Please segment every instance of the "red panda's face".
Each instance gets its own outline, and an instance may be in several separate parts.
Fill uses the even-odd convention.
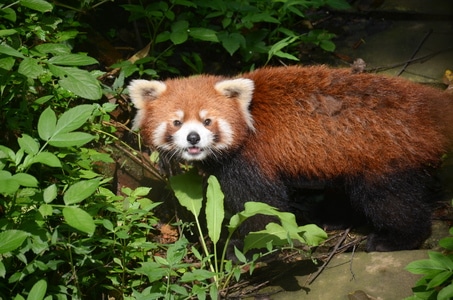
[[[171,80],[166,82],[138,80],[133,81],[129,87],[130,96],[138,110],[134,123],[134,128],[140,128],[143,136],[146,141],[156,147],[158,151],[168,153],[170,156],[188,161],[203,160],[208,157],[219,158],[223,153],[237,148],[245,138],[249,130],[253,130],[253,121],[249,111],[249,107],[253,92],[253,82],[248,79],[221,80],[217,77],[207,76],[200,76],[191,78]]]

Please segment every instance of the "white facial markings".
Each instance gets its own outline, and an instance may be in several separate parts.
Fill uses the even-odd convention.
[[[204,126],[198,121],[190,121],[183,123],[179,130],[174,133],[173,138],[173,142],[176,147],[183,151],[182,154],[182,158],[186,160],[201,160],[205,158],[209,153],[205,151],[213,147],[214,139],[214,134]],[[193,137],[192,141],[189,141],[189,134]],[[197,149],[197,151],[189,151],[189,149]]]
[[[234,138],[234,134],[233,130],[231,126],[226,120],[218,118],[217,123],[218,121],[219,130],[221,133],[221,142],[216,145],[219,149],[224,149],[229,147],[233,142]]]
[[[167,124],[166,122],[162,122],[157,126],[153,132],[152,141],[154,145],[158,146],[163,149],[168,150],[172,149],[171,148],[170,145],[168,145],[165,139],[167,139],[165,137],[167,129]]]
[[[179,119],[177,120],[182,121],[184,118],[184,111],[181,110],[177,110],[175,113],[175,116]]]

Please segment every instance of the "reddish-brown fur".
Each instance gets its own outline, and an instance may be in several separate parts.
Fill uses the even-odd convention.
[[[206,75],[156,82],[137,81],[130,86],[131,96],[139,111],[135,121],[147,143],[158,148],[164,158],[169,159],[186,157],[209,173],[217,176],[225,193],[226,205],[234,212],[240,211],[246,201],[262,201],[284,210],[291,210],[292,192],[322,187],[329,191],[341,191],[350,201],[352,213],[365,218],[374,229],[367,242],[367,251],[386,251],[418,248],[430,232],[430,208],[426,201],[431,192],[429,183],[433,178],[429,172],[440,163],[442,155],[450,148],[453,135],[453,95],[402,79],[362,73],[354,73],[349,69],[330,69],[322,66],[308,67],[263,68],[240,76],[242,80]],[[262,218],[250,223],[246,231],[257,229],[269,220]],[[225,119],[231,128],[228,134],[224,134],[228,126],[220,126],[219,119]],[[216,147],[224,141],[224,147]]]
[[[406,168],[415,168],[425,164],[437,164],[441,155],[446,151],[447,139],[441,130],[441,123],[446,121],[442,116],[433,114],[445,109],[444,114],[453,120],[453,97],[436,89],[412,83],[406,80],[366,74],[352,74],[349,69],[334,70],[321,66],[303,68],[295,67],[268,69],[262,69],[242,76],[254,80],[255,84],[254,97],[251,108],[255,123],[256,133],[247,139],[244,154],[251,160],[255,161],[271,178],[282,172],[289,173],[294,176],[303,175],[309,178],[329,178],[340,175],[364,174],[374,178],[379,174],[386,174]]]

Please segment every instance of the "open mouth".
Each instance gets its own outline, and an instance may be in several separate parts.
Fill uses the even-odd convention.
[[[203,149],[198,147],[192,146],[194,147],[189,147],[187,148],[187,152],[191,155],[196,155],[200,154],[203,150]]]

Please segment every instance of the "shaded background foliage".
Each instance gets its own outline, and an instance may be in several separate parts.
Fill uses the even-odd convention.
[[[160,78],[205,72],[216,73],[233,73],[264,65],[298,61],[301,44],[310,44],[331,52],[335,47],[331,40],[334,36],[326,31],[313,27],[309,20],[319,18],[323,8],[344,9],[349,5],[343,0],[281,1],[236,0],[108,1],[83,1],[5,0],[0,5],[0,184],[0,299],[39,299],[98,298],[110,296],[118,299],[159,298],[216,297],[218,292],[210,280],[215,275],[200,271],[210,258],[204,256],[184,238],[166,245],[158,234],[161,225],[154,212],[162,198],[147,199],[150,189],[141,187],[121,188],[109,170],[119,149],[126,149],[131,156],[139,155],[122,140],[134,135],[128,128],[133,111],[123,93],[128,80],[135,77]],[[153,163],[145,158],[148,170],[163,187],[168,182],[153,169]],[[230,263],[224,268],[238,279],[240,274]],[[187,258],[189,254],[202,262],[199,270]]]

